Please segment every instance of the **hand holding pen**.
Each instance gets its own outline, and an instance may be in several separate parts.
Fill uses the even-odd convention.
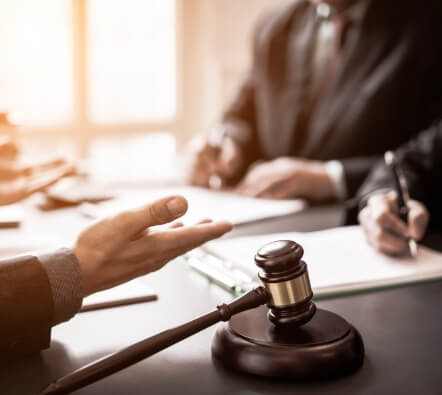
[[[243,166],[243,159],[241,151],[238,145],[232,139],[226,138],[218,142],[208,142],[197,150],[191,168],[189,176],[189,181],[191,185],[204,187],[212,189],[221,189],[227,186],[239,173]]]
[[[417,251],[417,246],[416,241],[421,240],[425,233],[429,220],[429,213],[422,203],[409,199],[404,179],[401,175],[392,153],[386,153],[386,165],[391,169],[394,182],[394,189],[388,192],[384,191],[377,193],[370,197],[365,208],[359,213],[359,220],[368,242],[378,251],[390,255],[402,255],[406,253],[416,257]]]

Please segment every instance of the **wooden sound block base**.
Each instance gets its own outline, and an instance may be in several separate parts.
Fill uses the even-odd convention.
[[[311,321],[301,327],[281,330],[270,323],[267,317],[267,308],[263,306],[237,315],[227,323],[223,323],[218,329],[213,340],[212,349],[213,356],[225,366],[237,371],[260,376],[301,380],[307,380],[326,379],[346,375],[358,369],[362,364],[364,356],[364,348],[361,336],[355,328],[338,315],[324,310],[318,309]]]

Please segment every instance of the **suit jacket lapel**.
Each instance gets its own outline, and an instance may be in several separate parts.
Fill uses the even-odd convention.
[[[296,32],[290,29],[293,19],[293,12],[285,23],[284,30],[289,32],[286,36],[285,48],[281,49],[290,55],[287,57],[279,56],[282,62],[285,58],[285,63],[273,69],[284,74],[277,84],[271,87],[271,94],[268,98],[272,101],[265,112],[270,115],[266,127],[270,132],[263,134],[267,140],[264,145],[268,157],[274,157],[289,154],[293,139],[296,121],[301,105],[308,91],[308,84],[310,69],[309,64],[317,26],[316,12],[314,7],[309,6],[303,16],[300,24],[296,26]],[[272,107],[272,111],[267,110]]]
[[[375,49],[372,44],[376,38],[376,31],[369,32],[365,29],[371,29],[364,20],[354,33],[344,51],[342,61],[342,65],[339,70],[330,83],[329,87],[321,100],[319,100],[310,120],[310,134],[302,154],[306,156],[314,156],[317,147],[322,146],[324,139],[337,129],[337,124],[341,122],[345,115],[351,108],[360,93],[360,89],[363,85],[363,81],[373,70],[385,48],[385,44],[389,40],[385,37],[377,42],[380,43]],[[359,91],[355,88],[358,87]]]

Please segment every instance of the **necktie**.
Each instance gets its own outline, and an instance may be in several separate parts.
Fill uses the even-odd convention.
[[[330,83],[334,80],[342,65],[342,56],[350,25],[350,21],[344,14],[332,16],[332,19],[325,20],[321,23],[329,25],[323,26],[326,30],[332,28],[332,36],[322,35],[319,27],[317,39],[310,64],[311,70],[307,73],[310,77],[306,87],[306,96],[302,103],[296,126],[295,151],[300,152],[308,139],[309,129],[310,122],[315,109],[330,87]],[[315,67],[314,56],[320,56],[321,62]],[[326,53],[319,54],[314,51],[326,51]]]
[[[346,40],[350,26],[350,20],[344,15],[339,15],[333,20],[334,30],[333,45],[331,61],[330,67],[331,69],[331,73],[333,74],[337,72],[341,64],[343,51]]]

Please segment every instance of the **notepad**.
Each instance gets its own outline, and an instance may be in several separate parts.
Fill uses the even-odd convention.
[[[111,201],[92,206],[88,205],[80,208],[81,212],[87,216],[96,218],[106,216],[122,210],[146,204],[156,199],[171,195],[183,195],[189,201],[189,210],[182,219],[186,223],[193,223],[203,219],[227,220],[236,225],[293,214],[307,207],[305,201],[299,199],[289,200],[270,200],[245,197],[231,192],[214,191],[206,189],[187,186],[177,187],[155,187],[133,190]]]
[[[269,242],[277,240],[294,240],[304,247],[304,259],[308,266],[312,286],[316,296],[325,296],[399,285],[434,279],[442,278],[442,254],[420,245],[417,258],[408,257],[400,258],[389,257],[376,252],[367,243],[359,226],[350,226],[309,233],[284,233],[244,237],[215,241],[205,245],[204,250],[226,261],[243,270],[255,278],[258,270],[254,263],[254,256],[259,248]]]
[[[128,305],[145,302],[155,301],[158,297],[156,293],[150,288],[141,283],[139,280],[133,280],[124,284],[102,291],[101,291],[84,298],[82,307],[80,312],[83,312],[108,308]]]

